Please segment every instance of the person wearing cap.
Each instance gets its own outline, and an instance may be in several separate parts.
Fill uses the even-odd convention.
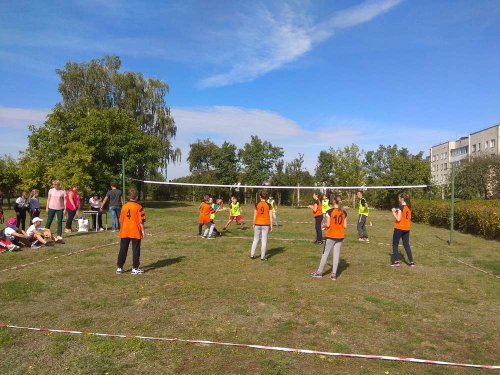
[[[39,217],[35,217],[32,221],[33,224],[28,228],[27,233],[28,238],[32,243],[30,248],[39,248],[41,244],[47,246],[52,245],[51,240],[52,235],[50,230],[42,227],[41,224],[43,220]]]
[[[7,225],[4,230],[4,234],[7,239],[11,241],[14,245],[23,247],[26,246],[31,246],[31,242],[28,239],[28,235],[17,227],[17,217],[11,217],[7,219]]]

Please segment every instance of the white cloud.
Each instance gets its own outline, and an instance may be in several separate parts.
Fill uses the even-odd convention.
[[[49,111],[45,109],[33,109],[6,107],[0,107],[0,128],[13,129],[18,129],[27,130],[29,125],[39,125],[43,123]]]
[[[241,82],[247,82],[279,68],[288,63],[296,60],[308,52],[317,44],[323,42],[332,37],[337,29],[352,27],[369,21],[385,13],[403,1],[401,0],[381,0],[377,1],[368,1],[360,5],[337,12],[324,21],[316,24],[308,17],[304,15],[304,4],[298,3],[295,9],[289,4],[282,7],[281,12],[272,13],[267,9],[258,8],[253,17],[239,16],[238,29],[233,32],[235,38],[231,44],[233,51],[230,57],[230,69],[223,73],[217,73],[200,81],[200,87],[212,87],[223,86]]]

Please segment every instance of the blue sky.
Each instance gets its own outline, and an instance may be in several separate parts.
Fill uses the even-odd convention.
[[[178,136],[174,143],[183,150],[183,162],[169,168],[169,179],[188,174],[186,160],[190,143],[208,137],[220,144],[226,140],[241,146],[254,134],[284,148],[287,161],[303,152],[308,170],[313,172],[319,151],[355,143],[365,150],[376,149],[379,144],[396,144],[417,152],[445,140],[456,138],[500,122],[500,2],[496,0],[368,0],[214,1],[210,0],[162,1],[77,0],[59,1],[0,1],[0,133],[3,140],[1,153],[16,155],[27,146],[27,124],[41,124],[45,116],[60,99],[57,89],[58,78],[54,71],[69,60],[81,62],[115,53],[122,58],[122,69],[142,72],[147,77],[155,77],[170,83],[171,91],[167,98],[178,127]]]

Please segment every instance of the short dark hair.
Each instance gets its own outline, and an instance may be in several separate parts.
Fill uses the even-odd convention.
[[[138,190],[136,188],[132,187],[133,188],[129,188],[128,193],[128,198],[131,200],[137,200],[138,196]]]

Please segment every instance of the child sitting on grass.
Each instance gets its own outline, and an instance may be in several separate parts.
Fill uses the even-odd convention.
[[[52,235],[50,230],[46,229],[41,226],[42,218],[36,217],[32,219],[33,224],[28,228],[27,233],[28,238],[32,243],[31,248],[39,248],[41,244],[47,246],[52,246],[53,244],[51,240]]]
[[[11,242],[15,245],[21,247],[28,247],[32,245],[28,238],[27,234],[16,226],[17,222],[16,217],[10,217],[7,221],[7,225],[4,230],[5,237]]]

